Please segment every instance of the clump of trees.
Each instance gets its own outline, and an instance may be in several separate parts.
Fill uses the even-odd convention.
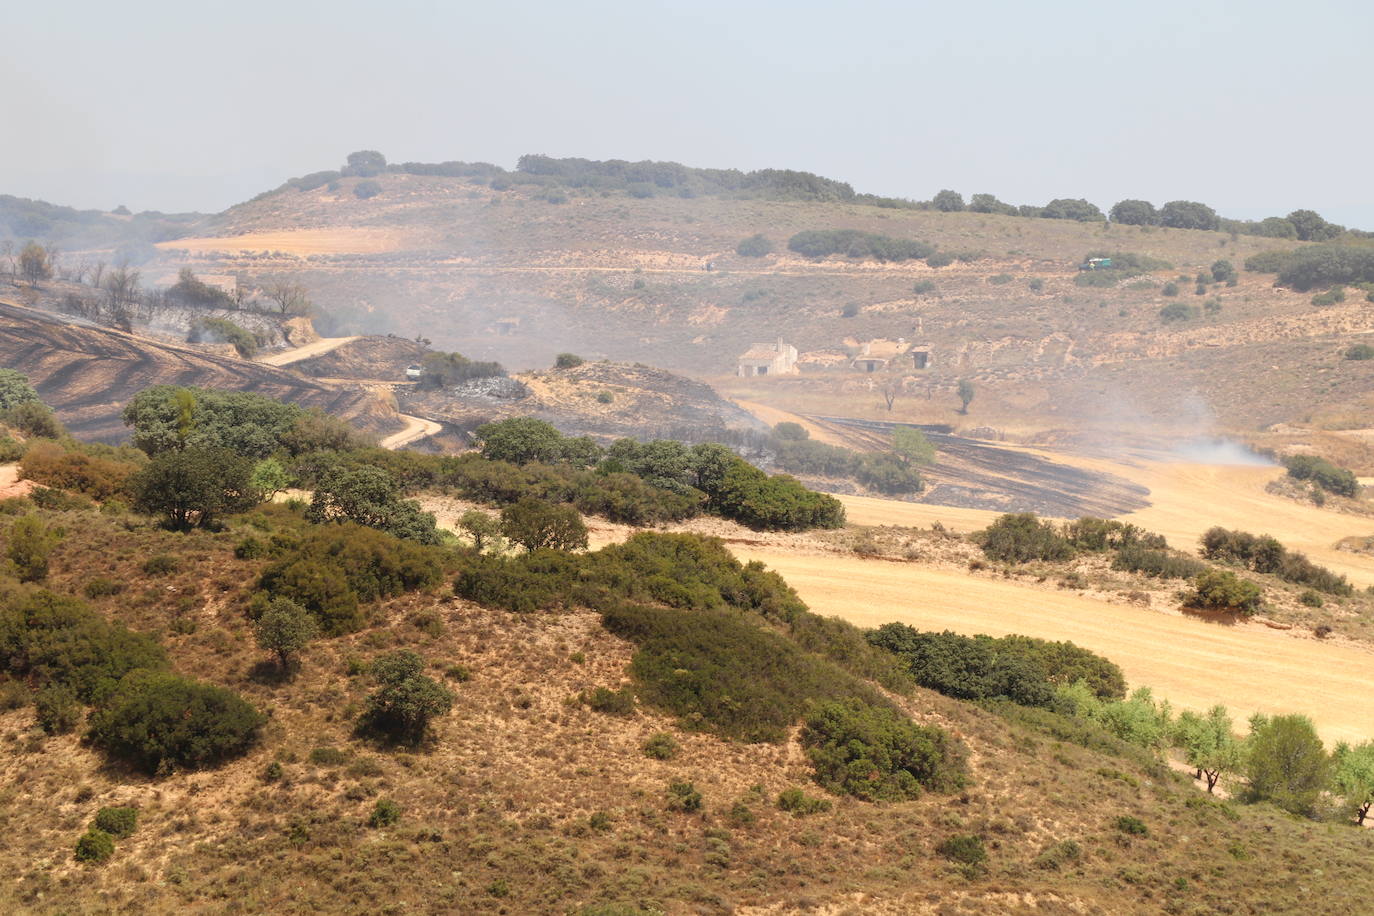
[[[499,362],[471,360],[458,353],[443,353],[435,352],[426,354],[421,361],[423,371],[418,384],[423,388],[436,388],[451,387],[470,380],[486,378],[505,377],[507,372]]]

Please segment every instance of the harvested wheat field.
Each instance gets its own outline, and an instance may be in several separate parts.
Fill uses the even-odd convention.
[[[1069,593],[1036,589],[995,578],[906,563],[731,545],[742,560],[760,560],[780,573],[816,613],[838,616],[866,628],[897,620],[924,629],[999,636],[1013,633],[1054,640],[1068,640],[1102,654],[1120,664],[1131,686],[1149,686],[1179,707],[1201,711],[1222,702],[1241,720],[1253,713],[1304,712],[1312,717],[1326,740],[1365,740],[1374,730],[1374,714],[1366,699],[1374,690],[1374,653],[1358,648],[1303,639],[1256,624],[1226,625],[1125,605],[1108,603]]]

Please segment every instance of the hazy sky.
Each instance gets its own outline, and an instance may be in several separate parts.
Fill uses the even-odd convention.
[[[10,3],[0,21],[0,191],[83,207],[214,211],[306,172],[337,167],[350,150],[378,148],[393,161],[485,160],[511,167],[521,153],[628,159],[672,159],[696,166],[803,169],[850,182],[859,191],[925,199],[944,187],[1025,204],[1082,195],[1105,208],[1122,197],[1202,200],[1230,217],[1261,217],[1308,206],[1337,221],[1374,229],[1374,118],[1374,4],[1367,0],[1090,2],[804,2],[435,2],[100,0]]]

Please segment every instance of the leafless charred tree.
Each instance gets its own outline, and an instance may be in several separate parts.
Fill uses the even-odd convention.
[[[141,279],[140,272],[131,268],[126,264],[121,264],[109,272],[105,279],[105,287],[109,300],[109,310],[112,324],[126,331],[132,331],[134,313],[138,302]]]
[[[300,315],[309,312],[310,304],[306,288],[301,284],[289,281],[279,281],[266,286],[265,293],[267,298],[275,304],[280,314],[287,315]]]
[[[881,388],[881,392],[885,400],[887,409],[890,413],[893,409],[894,403],[896,399],[903,391],[901,379],[895,377],[886,381]]]

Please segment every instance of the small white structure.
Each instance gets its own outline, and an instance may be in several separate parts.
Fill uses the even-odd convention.
[[[775,343],[755,343],[738,359],[738,375],[742,377],[751,377],[769,375],[797,374],[798,351],[779,337]]]
[[[423,367],[419,365],[409,365],[405,371],[407,379],[412,380],[419,380],[423,374]]]

